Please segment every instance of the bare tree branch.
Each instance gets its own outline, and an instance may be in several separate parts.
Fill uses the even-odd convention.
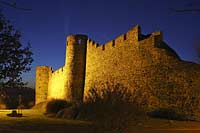
[[[197,9],[170,9],[174,12],[181,13],[200,13],[200,8],[195,8]]]
[[[33,10],[32,9],[20,7],[18,6],[17,5],[14,1],[14,3],[10,3],[5,1],[0,0],[0,5],[3,5],[13,8],[20,10],[29,11]]]

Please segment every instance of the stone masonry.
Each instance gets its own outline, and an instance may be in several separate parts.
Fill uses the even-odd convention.
[[[151,88],[155,87],[153,82],[162,82],[179,84],[180,87],[194,90],[198,90],[200,87],[200,65],[198,64],[181,60],[174,50],[169,47],[163,40],[162,32],[154,32],[149,35],[142,35],[140,26],[137,25],[131,29],[126,33],[119,36],[115,39],[101,45],[92,40],[85,35],[71,35],[67,37],[66,56],[65,65],[57,70],[53,71],[51,67],[45,66],[38,66],[36,69],[36,104],[53,99],[63,99],[72,102],[81,102],[87,94],[88,90],[95,85],[109,82],[120,83],[132,91],[137,88],[143,88],[147,87]],[[163,87],[162,84],[158,87]],[[157,80],[154,80],[156,76]]]

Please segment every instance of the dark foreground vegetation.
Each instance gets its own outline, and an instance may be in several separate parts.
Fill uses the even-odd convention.
[[[199,120],[198,113],[199,115],[199,108],[198,110],[199,101],[198,97],[194,97],[194,94],[190,93],[191,94],[183,97],[180,97],[179,93],[183,94],[182,90],[174,92],[172,96],[168,95],[164,100],[159,99],[160,94],[157,96],[155,92],[159,92],[156,89],[152,92],[148,91],[144,91],[142,94],[140,89],[131,92],[125,87],[120,84],[112,84],[108,83],[110,84],[105,84],[100,87],[94,87],[90,89],[88,94],[83,104],[72,104],[62,100],[53,100],[47,103],[45,116],[69,119],[87,120],[92,121],[95,123],[96,128],[111,131],[117,131],[121,132],[125,129],[132,123],[138,124],[145,120],[146,120],[150,117],[154,117],[172,120],[190,120],[195,121]],[[177,97],[173,97],[176,92]],[[173,104],[171,100],[174,100]]]
[[[35,96],[35,90],[31,88],[26,87],[23,87],[19,88],[4,88],[0,89],[0,109],[10,109],[23,108],[27,108],[27,109],[32,107],[34,106]]]
[[[22,36],[21,32],[10,23],[12,22],[8,20],[2,13],[2,11],[0,11],[0,109],[5,109],[5,108],[9,109],[18,108],[20,105],[20,108],[29,108],[33,106],[34,104],[34,90],[30,88],[25,87],[26,83],[23,82],[22,78],[22,74],[31,70],[31,65],[33,61],[31,47],[30,42],[25,45],[23,44],[21,40]],[[0,1],[0,4],[4,3],[5,5],[5,2]]]
[[[96,89],[95,87],[90,90],[87,98],[84,103],[80,104],[72,104],[65,102],[67,101],[59,100],[53,100],[47,103],[46,110],[46,115],[52,117],[62,118],[73,119],[86,120],[93,121],[95,124],[96,128],[100,129],[109,130],[107,131],[113,130],[120,131],[127,127],[129,122],[134,120],[138,122],[140,119],[145,118],[144,112],[140,109],[138,104],[135,102],[133,102],[133,98],[130,92],[124,87],[119,84],[117,84],[113,86],[109,85],[104,86],[101,90]]]

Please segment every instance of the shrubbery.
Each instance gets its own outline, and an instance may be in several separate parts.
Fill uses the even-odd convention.
[[[29,108],[33,107],[35,103],[34,104],[35,98],[35,90],[31,88],[25,87],[21,87],[23,88],[1,88],[0,91],[0,103],[2,106],[5,105],[6,109],[14,109],[18,108],[18,107],[23,105],[23,108]],[[21,105],[19,105],[19,96],[21,96]]]
[[[153,88],[150,93],[157,99],[157,104],[152,105],[154,106],[154,109],[150,111],[151,116],[168,119],[181,120],[197,120],[199,119],[198,116],[200,112],[200,98],[197,94],[199,93],[189,89],[184,89],[181,85],[174,82],[162,82],[162,85],[164,85],[160,88]]]
[[[182,120],[180,121],[185,120],[189,119],[186,117],[188,116],[186,116],[179,112],[179,109],[175,108],[160,108],[158,109],[157,109],[151,112],[148,112],[148,115],[152,117],[159,118],[167,119],[172,120]]]
[[[138,104],[132,101],[135,101],[133,96],[129,90],[123,86],[119,84],[105,84],[105,85],[99,88],[100,87],[93,87],[93,88],[89,90],[89,93],[85,103],[80,107],[80,111],[78,115],[79,119],[85,119],[94,121],[99,128],[101,129],[114,130],[118,130],[118,131],[122,130],[127,127],[131,120],[132,121],[138,122],[141,118],[143,116],[143,111],[140,109]]]
[[[0,102],[0,109],[6,109],[7,107],[5,103],[1,101]]]
[[[64,100],[59,100],[56,99],[49,101],[46,106],[46,113],[49,114],[56,114],[61,110],[65,108],[70,107],[72,104]]]
[[[196,114],[199,114],[200,109],[199,105],[200,103],[198,97],[195,97],[193,92],[188,90],[187,91],[182,89],[176,84],[171,83],[165,88],[155,88],[151,89],[145,88],[138,88],[132,91],[132,92],[122,85],[120,84],[107,83],[107,84],[97,85],[99,86],[93,86],[88,92],[84,102],[81,104],[72,104],[67,102],[63,100],[53,100],[48,103],[46,109],[47,114],[54,114],[53,116],[60,117],[58,118],[74,119],[89,120],[94,122],[96,126],[97,130],[112,130],[123,131],[129,124],[134,122],[135,124],[140,123],[147,118],[146,115],[147,114],[151,117],[155,117],[160,118],[178,120],[196,120],[197,116]]]
[[[80,104],[72,104],[67,102],[63,100],[53,100],[47,103],[46,110],[46,112],[47,116],[54,117],[72,119],[89,120],[94,122],[96,126],[97,130],[114,130],[121,131],[125,129],[129,124],[130,122],[134,122],[138,123],[141,119],[145,118],[144,113],[140,106],[136,101],[135,96],[134,98],[132,94],[127,88],[120,84],[114,84],[108,83],[101,86],[95,86],[89,90],[87,97],[84,103]],[[50,114],[55,114],[53,115]]]
[[[140,88],[137,90],[142,90],[143,95],[145,93],[148,100],[147,105],[146,111],[152,113],[158,117],[162,118],[166,118],[168,117],[170,120],[170,115],[174,115],[171,113],[174,112],[178,117],[173,116],[173,119],[177,119],[198,120],[200,117],[200,93],[198,88],[194,89],[193,83],[193,80],[187,80],[187,76],[190,77],[191,75],[185,73],[185,69],[174,69],[174,67],[162,63],[158,63],[158,64],[145,67],[143,74],[143,76],[144,74],[146,79],[144,83],[140,83],[144,85]],[[168,115],[167,117],[166,114]]]

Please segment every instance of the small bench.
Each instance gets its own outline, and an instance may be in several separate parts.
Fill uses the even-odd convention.
[[[12,112],[8,114],[7,115],[7,116],[12,117],[22,117],[22,113],[17,113],[17,111],[16,110],[12,110]]]

